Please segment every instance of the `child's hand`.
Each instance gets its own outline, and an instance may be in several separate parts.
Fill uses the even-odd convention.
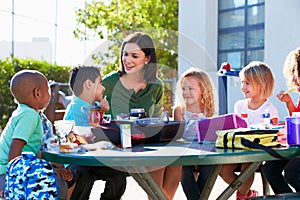
[[[71,171],[72,170],[70,170],[63,168],[54,168],[54,172],[59,176],[62,178],[67,181],[71,181],[73,179],[73,175]]]
[[[100,101],[100,105],[101,111],[106,112],[108,112],[110,107],[108,101],[107,102],[106,98],[104,98]]]
[[[289,94],[285,94],[284,91],[280,91],[280,93],[276,95],[278,99],[282,102],[288,102],[292,101],[292,100]]]

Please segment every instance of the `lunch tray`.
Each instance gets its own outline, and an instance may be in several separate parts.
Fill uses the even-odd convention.
[[[110,141],[116,145],[121,145],[120,132],[120,124],[131,124],[131,134],[132,144],[150,143],[165,142],[176,140],[182,137],[184,130],[185,123],[180,121],[170,121],[166,123],[158,123],[142,124],[138,124],[132,121],[111,121],[111,123],[104,123],[100,125],[100,127],[90,129],[95,136],[95,142],[100,141]]]

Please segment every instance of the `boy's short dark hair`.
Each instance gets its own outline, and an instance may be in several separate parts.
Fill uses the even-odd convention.
[[[18,103],[24,103],[25,100],[26,102],[27,97],[32,91],[35,87],[40,88],[42,81],[48,81],[45,75],[39,71],[35,70],[25,69],[27,70],[23,70],[19,71],[15,74],[13,76],[10,83],[10,88],[11,92],[15,99]]]
[[[83,89],[83,84],[86,80],[90,80],[95,83],[95,79],[100,76],[101,76],[100,67],[86,66],[75,66],[77,67],[73,67],[70,71],[69,70],[70,76],[69,84],[75,96],[78,96],[82,93]]]

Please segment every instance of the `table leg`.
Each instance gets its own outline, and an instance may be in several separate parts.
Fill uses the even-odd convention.
[[[221,169],[222,165],[214,165],[212,171],[211,171],[208,179],[204,187],[201,195],[199,200],[206,200],[208,199],[215,182],[216,182],[216,180]]]
[[[229,185],[217,199],[218,200],[228,199],[245,181],[247,179],[248,179],[251,174],[255,173],[255,172],[261,164],[263,162],[261,161],[257,162],[254,162],[249,164],[231,184]]]
[[[153,200],[167,200],[167,197],[151,176],[147,171],[145,167],[127,167],[129,168],[128,172],[143,189],[151,198]]]

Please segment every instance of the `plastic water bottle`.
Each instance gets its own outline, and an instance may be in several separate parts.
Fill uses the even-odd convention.
[[[261,116],[262,118],[261,122],[264,127],[266,128],[270,128],[271,124],[270,112],[269,114],[268,110],[267,109],[264,113],[263,112]]]

